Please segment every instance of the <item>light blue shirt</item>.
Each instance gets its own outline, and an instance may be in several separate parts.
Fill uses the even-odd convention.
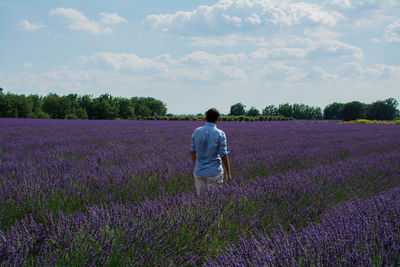
[[[221,162],[222,162],[221,157],[229,153],[227,149],[226,137],[224,132],[216,127],[216,124],[208,122],[205,125],[194,130],[191,139],[190,151],[196,152],[196,156],[195,169],[194,174],[198,176],[206,177],[210,177],[218,175],[223,170]]]

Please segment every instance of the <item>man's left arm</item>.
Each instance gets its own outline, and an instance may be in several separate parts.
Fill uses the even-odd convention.
[[[231,178],[231,174],[230,165],[228,157],[229,152],[227,150],[227,145],[225,133],[222,133],[220,140],[219,149],[219,153],[221,157],[226,176],[226,183],[229,183],[229,181]]]

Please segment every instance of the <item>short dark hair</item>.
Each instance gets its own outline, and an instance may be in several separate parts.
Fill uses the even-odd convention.
[[[213,108],[209,109],[206,113],[206,118],[207,122],[211,122],[213,123],[217,121],[220,117],[220,115],[219,111],[215,108]]]

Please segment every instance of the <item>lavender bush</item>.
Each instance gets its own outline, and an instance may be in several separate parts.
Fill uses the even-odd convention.
[[[367,200],[359,199],[346,202],[338,207],[328,211],[320,216],[321,222],[315,225],[311,225],[299,230],[292,229],[288,231],[278,229],[267,232],[256,231],[250,238],[242,238],[235,244],[229,244],[217,259],[207,264],[211,266],[259,266],[263,265],[276,266],[297,266],[301,265],[308,266],[312,265],[331,266],[398,266],[400,262],[400,220],[400,186],[395,189]]]
[[[204,123],[177,121],[94,121],[32,120],[0,119],[0,265],[238,265],[316,265],[381,264],[396,265],[398,261],[398,222],[398,211],[394,208],[384,210],[370,206],[379,200],[386,205],[399,207],[394,196],[400,185],[400,128],[395,125],[341,125],[335,122],[220,122],[219,127],[226,131],[234,179],[221,190],[208,192],[198,197],[194,193],[191,161],[188,154],[191,131]],[[364,228],[354,229],[353,218],[357,218]],[[391,248],[379,246],[382,242],[389,244]],[[338,220],[329,224],[330,217]],[[336,240],[343,233],[343,239]]]

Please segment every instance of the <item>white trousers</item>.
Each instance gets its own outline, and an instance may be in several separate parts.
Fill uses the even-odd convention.
[[[224,172],[222,171],[221,173],[215,176],[209,177],[203,177],[195,175],[194,174],[195,182],[196,194],[199,195],[202,190],[207,188],[208,189],[213,187],[217,187],[221,188],[223,183],[223,178]]]

